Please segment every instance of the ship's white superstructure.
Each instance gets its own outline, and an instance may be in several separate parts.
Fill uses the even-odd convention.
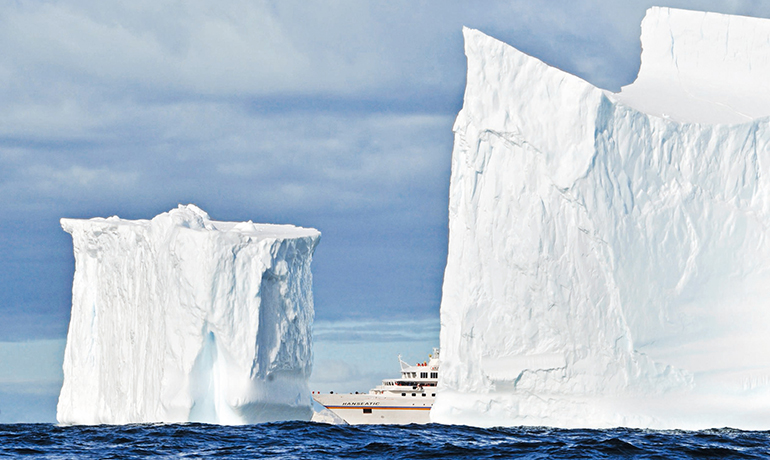
[[[367,393],[345,394],[312,394],[315,400],[350,424],[408,424],[413,423],[422,424],[430,422],[429,413],[435,399],[439,368],[439,351],[435,347],[433,352],[425,362],[411,365],[399,358],[401,369],[401,377],[396,379],[387,379]]]

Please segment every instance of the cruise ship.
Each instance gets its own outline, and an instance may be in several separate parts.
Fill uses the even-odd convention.
[[[378,386],[366,393],[356,394],[314,393],[312,398],[350,424],[424,424],[430,422],[429,413],[435,399],[439,368],[439,350],[435,348],[427,361],[413,365],[408,364],[398,357],[401,368],[401,377],[396,379],[386,379]]]

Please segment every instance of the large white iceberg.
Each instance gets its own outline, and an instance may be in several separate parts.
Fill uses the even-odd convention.
[[[112,424],[154,422],[198,422],[238,424],[293,419],[311,419],[312,403],[308,383],[312,360],[311,335],[313,313],[311,258],[320,237],[319,231],[292,226],[212,221],[201,209],[189,204],[147,220],[124,220],[117,218],[61,219],[62,227],[72,235],[75,258],[72,311],[64,359],[64,380],[57,408],[58,422],[66,424]]]
[[[430,414],[434,422],[482,425],[543,425],[573,427],[633,426],[667,428],[702,428],[712,426],[770,429],[770,75],[770,20],[661,8],[651,8],[642,23],[642,64],[637,81],[617,94],[604,91],[472,29],[464,29],[468,70],[464,105],[456,120],[450,191],[449,244],[441,307],[442,389]]]

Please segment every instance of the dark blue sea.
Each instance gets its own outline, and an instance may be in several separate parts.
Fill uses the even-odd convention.
[[[0,424],[0,458],[90,459],[179,458],[232,458],[321,459],[344,458],[432,459],[447,458],[470,459],[505,458],[540,459],[563,458],[697,459],[762,459],[770,457],[770,432],[755,432],[726,429],[698,431],[662,431],[627,429],[595,430],[573,430],[546,428],[502,428],[484,429],[462,426],[428,425],[386,426],[338,426],[305,422],[288,422],[236,427],[228,427],[198,424],[65,427],[49,424]]]

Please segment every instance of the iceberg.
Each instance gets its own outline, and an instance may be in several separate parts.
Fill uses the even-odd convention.
[[[484,426],[537,425],[599,428],[616,426],[695,429],[728,426],[747,429],[770,429],[770,117],[770,20],[666,8],[650,8],[643,21],[641,66],[637,80],[617,93],[605,91],[472,29],[463,29],[468,66],[464,104],[455,121],[449,205],[449,242],[441,305],[441,390],[430,414],[433,422]]]
[[[308,381],[312,362],[311,337],[313,310],[311,259],[321,234],[316,230],[292,226],[212,221],[205,212],[193,205],[182,206],[148,220],[125,220],[117,218],[61,219],[62,228],[72,235],[75,259],[71,318],[63,363],[64,379],[57,407],[57,420],[63,424],[115,424],[165,422],[199,422],[223,424],[242,424],[295,419],[310,420],[313,413]]]

